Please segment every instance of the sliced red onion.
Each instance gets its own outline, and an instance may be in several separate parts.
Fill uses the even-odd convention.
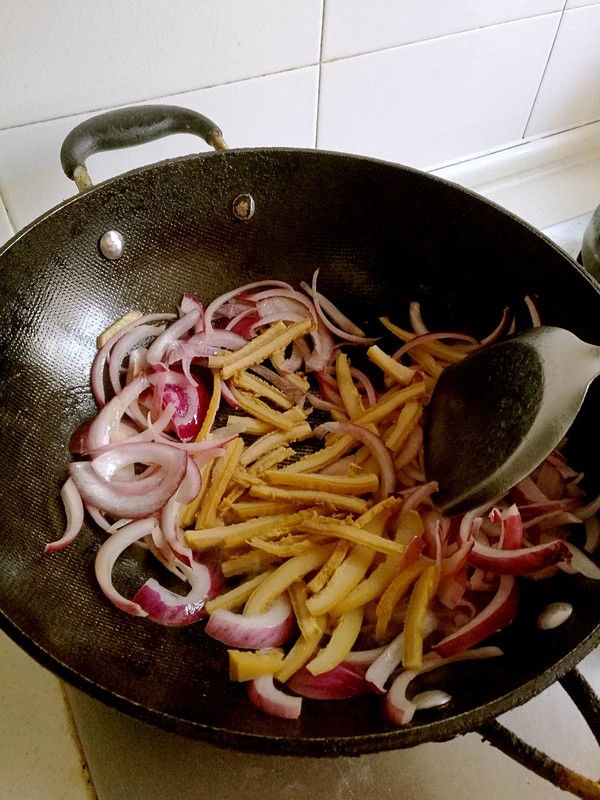
[[[316,329],[310,332],[310,336],[313,342],[313,348],[309,355],[305,358],[305,367],[308,372],[320,372],[326,368],[333,361],[335,354],[335,343],[333,338],[326,326],[319,322]]]
[[[200,318],[201,311],[198,307],[194,307],[183,316],[174,322],[163,332],[157,336],[149,348],[146,356],[148,364],[154,367],[159,366],[165,355],[173,348],[180,338],[190,330],[193,329]]]
[[[131,523],[110,536],[100,547],[95,560],[95,572],[97,580],[102,591],[105,595],[115,606],[124,611],[135,616],[147,616],[147,612],[136,602],[129,600],[121,595],[114,586],[112,580],[112,570],[120,555],[132,544],[151,534],[156,525],[156,520],[152,518],[145,518]]]
[[[122,388],[121,378],[123,361],[128,354],[142,341],[152,336],[157,336],[163,333],[166,329],[166,325],[158,326],[150,324],[145,325],[139,325],[121,337],[115,344],[111,351],[108,366],[108,372],[112,389],[115,394],[119,392]]]
[[[594,580],[600,580],[600,569],[584,552],[568,541],[565,541],[564,544],[569,552],[570,556],[570,570],[564,571],[574,571]],[[563,565],[558,565],[563,569]]]
[[[563,540],[555,539],[543,544],[511,550],[502,550],[476,540],[468,556],[468,564],[484,570],[489,570],[497,574],[525,575],[546,567],[557,564],[561,561],[570,562],[571,556],[569,549]]]
[[[92,363],[91,374],[91,382],[93,397],[101,408],[105,405],[104,371],[112,349],[118,341],[130,331],[139,326],[158,321],[168,321],[176,318],[176,314],[170,313],[161,314],[155,313],[141,316],[120,328],[104,344],[97,352]]]
[[[44,553],[52,553],[62,550],[74,541],[78,535],[83,525],[84,517],[84,506],[80,495],[72,479],[68,478],[62,486],[60,494],[66,514],[66,525],[65,530],[61,538],[46,545],[44,549]]]
[[[314,430],[314,435],[318,437],[322,436],[327,432],[347,433],[368,448],[377,464],[379,471],[380,486],[376,495],[377,499],[383,499],[387,497],[394,491],[396,476],[392,457],[384,442],[378,435],[356,424],[348,422],[334,422],[323,423]]]
[[[98,449],[114,440],[119,438],[119,425],[123,416],[127,413],[129,408],[137,401],[140,396],[151,384],[147,373],[141,373],[131,383],[127,385],[105,405],[90,424],[88,435],[88,444],[90,451]]]
[[[386,648],[386,645],[382,645],[377,647],[366,650],[352,651],[348,654],[344,660],[344,663],[363,668],[367,668],[374,662],[377,657],[383,653]]]
[[[264,675],[247,682],[248,696],[253,705],[262,711],[270,715],[287,719],[298,719],[301,712],[302,698],[288,694],[277,688],[272,675]]]
[[[267,611],[261,614],[251,615],[245,615],[233,612],[227,609],[217,609],[210,617],[206,626],[205,630],[208,635],[230,647],[241,649],[258,649],[266,647],[277,647],[285,643],[295,631],[295,617],[290,601],[284,596],[280,596],[273,603]]]
[[[414,348],[429,343],[446,339],[458,341],[462,341],[470,345],[478,345],[477,339],[469,335],[452,332],[443,331],[439,332],[429,332],[417,335],[402,345],[399,349],[394,352],[393,357],[396,360],[400,360],[402,356]]]
[[[161,374],[161,380],[152,379],[156,386],[157,402],[162,409],[171,403],[175,409],[170,422],[178,438],[183,442],[190,442],[194,440],[200,429],[210,402],[210,394],[201,382],[191,382],[186,376],[181,373],[172,370]]]
[[[291,291],[293,288],[290,284],[283,281],[271,280],[257,281],[247,284],[225,293],[216,298],[206,307],[204,315],[204,327],[206,331],[212,330],[212,324],[213,316],[216,316],[217,312],[223,305],[239,295],[242,295],[254,289],[270,286],[280,287]]]
[[[522,548],[523,532],[523,526],[520,512],[516,504],[512,504],[509,508],[501,511],[501,530],[500,545],[503,550],[513,550]]]
[[[150,619],[160,624],[170,626],[185,626],[193,623],[206,616],[205,604],[209,596],[211,584],[211,576],[207,567],[199,563],[194,563],[193,568],[184,569],[191,587],[187,596],[182,596],[163,587],[159,582],[152,578],[148,580],[135,594],[132,602],[137,603],[146,613]]]
[[[485,608],[463,626],[437,643],[434,648],[438,655],[442,657],[452,656],[477,644],[494,633],[507,627],[515,618],[518,610],[519,592],[517,581],[512,575],[505,574],[500,576],[497,591]]]
[[[310,287],[304,282],[301,283],[302,288],[309,293],[313,301],[319,318],[329,331],[338,337],[346,341],[361,344],[370,344],[375,342],[378,338],[367,338],[362,330],[348,318],[327,298],[317,291],[317,280],[319,272],[318,269],[313,273],[312,284]]]
[[[131,444],[125,443],[119,445],[122,466],[136,463],[159,464],[163,476],[161,481],[155,486],[156,475],[152,474],[153,488],[146,493],[144,480],[134,481],[111,480],[99,475],[92,462],[86,461],[73,462],[69,466],[69,472],[84,502],[94,506],[116,518],[124,517],[137,519],[151,515],[161,509],[176,491],[186,472],[188,456],[185,451],[163,444],[148,442]],[[112,453],[104,453],[97,458],[107,458]]]
[[[384,691],[386,682],[390,676],[402,661],[404,653],[404,630],[386,646],[383,651],[367,670],[365,677],[368,682],[375,688],[380,691]],[[427,612],[424,623],[423,632],[424,637],[429,636],[435,629],[437,622],[435,617],[431,612]]]
[[[345,662],[324,673],[314,676],[305,667],[301,668],[288,679],[287,685],[291,691],[303,697],[320,700],[332,700],[349,698],[372,692],[374,688],[365,678],[365,670],[356,665]]]
[[[423,667],[419,670],[405,670],[395,679],[385,697],[385,711],[388,718],[397,724],[402,725],[408,724],[420,706],[416,703],[418,696],[409,701],[406,695],[408,687],[412,680],[419,675],[447,664],[459,661],[497,657],[503,654],[499,648],[490,646],[462,652],[447,658],[442,658],[434,653],[427,654],[423,660]],[[431,707],[424,703],[421,708]],[[434,705],[441,705],[441,702]]]

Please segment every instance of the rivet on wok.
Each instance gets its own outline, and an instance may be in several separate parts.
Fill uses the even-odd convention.
[[[233,202],[233,212],[236,217],[242,220],[248,220],[255,214],[255,203],[253,197],[248,194],[240,194]]]
[[[108,230],[101,238],[99,244],[99,248],[102,254],[109,260],[117,260],[122,256],[124,248],[124,240],[122,234],[115,230]]]

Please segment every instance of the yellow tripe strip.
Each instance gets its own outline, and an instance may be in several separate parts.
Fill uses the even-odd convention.
[[[272,431],[272,426],[262,420],[249,416],[230,414],[227,419],[227,425],[239,425],[243,433],[247,433],[251,435],[261,436]]]
[[[269,484],[282,485],[310,490],[328,491],[339,494],[358,495],[376,492],[379,486],[379,478],[373,473],[362,473],[354,475],[340,475],[317,473],[295,473],[284,470],[267,470],[262,475],[263,480]]]
[[[312,430],[308,422],[305,421],[295,426],[289,430],[280,430],[266,434],[247,447],[241,455],[240,462],[244,466],[248,466],[269,452],[283,445],[309,438],[312,434]]]
[[[326,443],[324,447],[314,452],[304,456],[289,465],[282,467],[282,471],[289,472],[316,472],[333,463],[356,446],[356,440],[348,434],[345,434],[332,441]]]
[[[241,554],[236,554],[227,560],[221,562],[221,569],[225,578],[234,577],[249,574],[254,574],[263,570],[275,561],[276,557],[264,551],[255,549]]]
[[[258,397],[263,397],[283,409],[290,409],[293,405],[293,401],[286,395],[276,387],[259,377],[251,374],[245,370],[236,374],[233,379],[234,385],[240,389],[247,391]]]
[[[255,537],[249,540],[248,544],[254,548],[262,550],[279,558],[288,558],[301,554],[313,546],[314,541],[306,538],[287,536],[277,541],[273,541],[262,539]]]
[[[454,362],[462,360],[468,354],[458,345],[450,346],[434,340],[426,344],[427,349],[434,355],[450,362]],[[405,330],[394,324],[386,317],[380,317],[380,320],[386,328],[404,342],[408,342],[419,335]]]
[[[196,437],[196,441],[201,441],[205,439],[213,426],[220,403],[221,397],[221,379],[218,371],[212,369],[211,374],[212,374],[213,386],[210,403],[200,429]]]
[[[345,558],[349,547],[349,543],[341,540],[338,541],[329,557],[315,576],[310,581],[307,585],[308,590],[314,594],[320,591],[326,584]]]
[[[290,409],[295,412],[292,414],[283,413],[272,408],[264,402],[250,393],[245,391],[232,389],[232,393],[240,408],[258,419],[263,421],[278,429],[289,431],[305,418],[303,413],[296,408]]]
[[[411,586],[416,580],[426,567],[426,562],[422,560],[418,560],[398,574],[389,584],[379,600],[376,609],[376,617],[375,640],[382,641],[386,638],[388,626],[395,608],[402,597],[407,593]]]
[[[323,629],[321,623],[309,611],[307,605],[308,593],[306,585],[302,579],[294,583],[289,587],[288,592],[300,631],[305,639],[310,639],[321,633]]]
[[[253,518],[282,513],[290,513],[295,511],[297,507],[295,504],[278,501],[252,500],[239,500],[234,503],[232,503],[225,513],[226,518],[226,522],[239,522]]]
[[[386,353],[377,345],[373,345],[367,349],[367,357],[375,364],[380,367],[385,374],[403,385],[410,384],[415,374],[415,370],[397,361],[391,356]]]
[[[244,447],[243,441],[238,436],[223,446],[225,453],[213,468],[210,484],[197,513],[195,527],[199,529],[214,526],[217,519],[217,509],[226,490]]]
[[[179,523],[182,528],[187,528],[194,523],[198,509],[203,499],[207,492],[210,485],[210,478],[213,466],[216,462],[217,458],[206,463],[200,470],[201,478],[200,491],[194,500],[182,507],[180,512]]]
[[[268,576],[274,570],[267,570],[262,573],[240,584],[236,587],[206,602],[205,607],[206,611],[210,614],[219,609],[233,610],[244,605],[252,593]]]
[[[326,646],[306,665],[309,672],[314,675],[322,674],[333,669],[341,663],[353,647],[360,633],[364,612],[364,608],[359,608],[345,614],[340,618]]]
[[[284,652],[281,648],[273,648],[260,652],[234,650],[232,649],[228,650],[229,660],[229,676],[231,680],[242,682],[252,680],[266,674],[272,674],[283,664]]]
[[[237,372],[248,367],[259,363],[270,357],[275,351],[284,348],[297,338],[311,331],[315,325],[313,319],[307,318],[287,326],[283,323],[275,323],[250,341],[237,351],[215,356],[209,356],[208,363],[210,368],[216,367],[221,369],[222,379],[228,379]]]
[[[332,550],[332,546],[322,545],[317,544],[307,551],[286,561],[278,567],[274,571],[251,595],[244,608],[244,614],[250,615],[262,613],[267,610],[274,600],[288,589],[290,585],[321,566],[328,558]]]
[[[318,646],[321,639],[327,623],[325,617],[318,620],[318,628],[313,634],[306,638],[302,634],[297,640],[286,656],[281,666],[274,675],[278,681],[285,682],[310,659]]]
[[[413,589],[406,614],[404,628],[404,647],[403,666],[407,669],[421,669],[423,660],[423,631],[425,618],[437,585],[437,567],[433,564],[426,568],[420,576]]]
[[[326,614],[340,602],[364,577],[371,565],[375,556],[374,551],[364,547],[356,547],[333,574],[325,587],[317,594],[307,600],[307,608],[316,618]]]
[[[418,424],[422,414],[422,407],[419,402],[414,400],[406,403],[402,408],[394,424],[388,428],[382,438],[387,447],[394,455],[399,452],[410,434]]]
[[[395,389],[389,392],[354,421],[358,425],[364,426],[370,423],[379,422],[410,400],[422,397],[426,392],[426,388],[423,381],[419,381],[402,389]]]
[[[215,546],[228,547],[235,547],[243,545],[251,536],[263,536],[275,538],[287,533],[311,515],[306,510],[290,514],[278,514],[252,519],[237,523],[198,530],[184,530],[184,537],[189,547],[194,550],[204,550]]]
[[[330,512],[343,511],[360,514],[367,510],[369,504],[364,498],[324,491],[316,491],[297,489],[285,487],[277,487],[261,485],[253,485],[247,490],[250,496],[265,500],[280,500],[284,502],[291,502],[301,507],[318,506],[324,508]]]
[[[350,362],[346,354],[342,351],[338,351],[336,358],[336,375],[339,392],[347,412],[349,418],[352,420],[359,416],[364,412],[364,405],[362,399],[354,382],[350,370]]]
[[[307,393],[310,389],[310,383],[306,377],[296,372],[288,372],[283,368],[286,360],[285,352],[285,348],[279,348],[271,354],[270,359],[275,370],[291,384],[302,393]]]
[[[375,551],[387,554],[403,554],[405,547],[394,541],[390,541],[363,529],[356,524],[348,523],[322,516],[317,516],[312,519],[307,519],[299,523],[297,530],[302,532],[309,533],[325,534],[350,541],[355,544],[363,545]]]
[[[362,580],[342,599],[336,605],[329,609],[330,617],[337,617],[364,605],[380,596],[398,572],[401,556],[390,556],[381,563],[366,577]]]

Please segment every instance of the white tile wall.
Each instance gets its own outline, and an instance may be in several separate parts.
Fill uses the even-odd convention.
[[[458,4],[442,0],[256,0],[250,3],[239,0],[106,0],[102,3],[79,3],[74,0],[41,0],[35,4],[3,0],[0,18],[0,235],[1,239],[74,193],[58,166],[58,153],[65,134],[81,119],[101,109],[162,99],[193,107],[213,117],[221,125],[231,146],[283,145],[346,150],[429,169],[463,161],[600,119],[600,0],[466,0]],[[95,156],[91,168],[95,180],[165,157],[195,150],[188,137],[179,137],[123,153]]]
[[[459,3],[452,3],[445,0],[421,0],[417,2],[399,2],[395,0],[326,0],[323,35],[323,58],[327,60],[345,57],[466,31],[510,21],[563,10],[564,0],[464,0]]]
[[[548,65],[525,135],[534,136],[587,123],[600,118],[600,3],[568,10],[564,13]]]
[[[560,13],[553,13],[367,54],[323,64],[319,113],[318,146],[325,149],[341,149],[424,168],[519,140],[527,121],[560,21]]]
[[[43,0],[29,4],[16,0],[3,0],[1,18],[0,74],[2,78],[3,101],[0,105],[0,128],[8,127],[236,81],[314,64],[318,62],[322,0],[304,0],[300,3],[275,0],[219,0],[104,0],[98,3],[73,0]]]

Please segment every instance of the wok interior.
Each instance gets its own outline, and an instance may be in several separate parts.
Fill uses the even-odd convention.
[[[266,717],[247,703],[244,687],[228,681],[226,648],[204,636],[201,625],[172,630],[118,612],[100,594],[93,575],[93,558],[104,535],[92,526],[65,552],[45,557],[43,545],[61,535],[64,521],[58,494],[69,458],[67,444],[73,430],[96,411],[89,389],[89,372],[98,333],[127,310],[173,310],[184,291],[195,293],[203,300],[262,277],[307,282],[319,267],[319,288],[366,330],[380,334],[379,315],[407,325],[408,302],[418,299],[429,327],[465,330],[478,336],[490,331],[508,304],[526,325],[523,296],[535,295],[545,323],[564,326],[591,342],[599,343],[600,295],[596,286],[567,256],[534,231],[506,213],[459,188],[414,171],[367,159],[305,151],[257,150],[195,156],[157,165],[114,179],[46,215],[10,244],[2,255],[0,274],[0,397],[2,537],[0,541],[0,607],[3,627],[39,661],[78,687],[118,709],[184,734],[255,751],[314,755],[355,754],[450,738],[528,699],[573,666],[598,640],[597,588],[586,579],[561,579],[525,586],[523,612],[515,625],[497,638],[507,655],[484,664],[464,664],[444,678],[455,699],[446,707],[421,713],[404,729],[387,723],[377,697],[327,703],[305,702],[299,722]],[[597,460],[600,426],[593,411],[598,393],[594,386],[570,436],[569,453],[574,466],[585,471],[590,493],[600,491],[600,471]],[[115,583],[130,597],[154,569],[139,553],[129,551],[115,570]],[[572,601],[576,613],[556,632],[538,632],[534,619],[547,601],[556,599]],[[108,262],[97,250],[101,234],[114,228],[123,234],[126,248],[120,261]],[[253,218],[241,222],[231,211],[235,197],[249,192],[257,205]]]

